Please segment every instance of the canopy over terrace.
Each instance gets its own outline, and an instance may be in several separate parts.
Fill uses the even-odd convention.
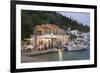
[[[47,35],[43,35],[37,36],[37,46],[41,45],[45,45],[49,48],[52,48],[58,45],[58,44],[62,45],[67,43],[68,41],[69,36],[65,35],[59,35],[49,34],[45,34]]]

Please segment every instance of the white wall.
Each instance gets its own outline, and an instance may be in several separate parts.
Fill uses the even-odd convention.
[[[0,10],[1,8],[0,13],[0,73],[10,73],[10,0],[0,0]],[[75,73],[73,72],[82,73],[88,73],[86,72],[91,73],[99,73],[100,71],[100,52],[99,54],[100,50],[100,44],[99,46],[100,42],[100,38],[98,38],[98,67],[96,68],[92,68],[78,69],[63,70],[48,71],[36,72],[33,73],[58,73],[56,72],[61,73]],[[99,21],[100,17],[100,7],[99,3],[100,4],[99,0],[30,0],[33,1],[41,1],[45,2],[43,1],[48,2],[56,2],[61,3],[59,2],[63,3],[67,3],[82,4],[89,4],[94,5],[98,4],[98,37],[100,37],[100,32],[99,34],[100,28],[99,29],[100,25],[100,19]],[[31,72],[26,72],[29,73]]]

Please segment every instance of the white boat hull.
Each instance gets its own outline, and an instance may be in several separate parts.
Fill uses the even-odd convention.
[[[83,50],[87,48],[87,46],[82,44],[78,44],[70,43],[69,44],[67,47],[68,51],[72,51],[77,50],[75,51],[79,50]]]
[[[72,51],[83,50],[87,48],[85,47],[77,47],[69,46],[67,47],[68,51]]]

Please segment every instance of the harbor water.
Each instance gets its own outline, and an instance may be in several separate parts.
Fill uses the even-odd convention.
[[[64,61],[77,60],[86,60],[90,59],[90,48],[86,48],[85,50],[75,51],[63,51],[59,50],[58,52],[43,54],[43,55],[32,56],[28,57],[22,56],[22,63],[31,62],[46,62],[51,61],[49,62],[54,61]]]

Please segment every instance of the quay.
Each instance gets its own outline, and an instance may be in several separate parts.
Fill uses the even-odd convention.
[[[51,53],[58,52],[58,49],[50,49],[46,50],[36,51],[35,50],[30,52],[24,53],[24,55],[29,56],[34,56],[46,54]]]

